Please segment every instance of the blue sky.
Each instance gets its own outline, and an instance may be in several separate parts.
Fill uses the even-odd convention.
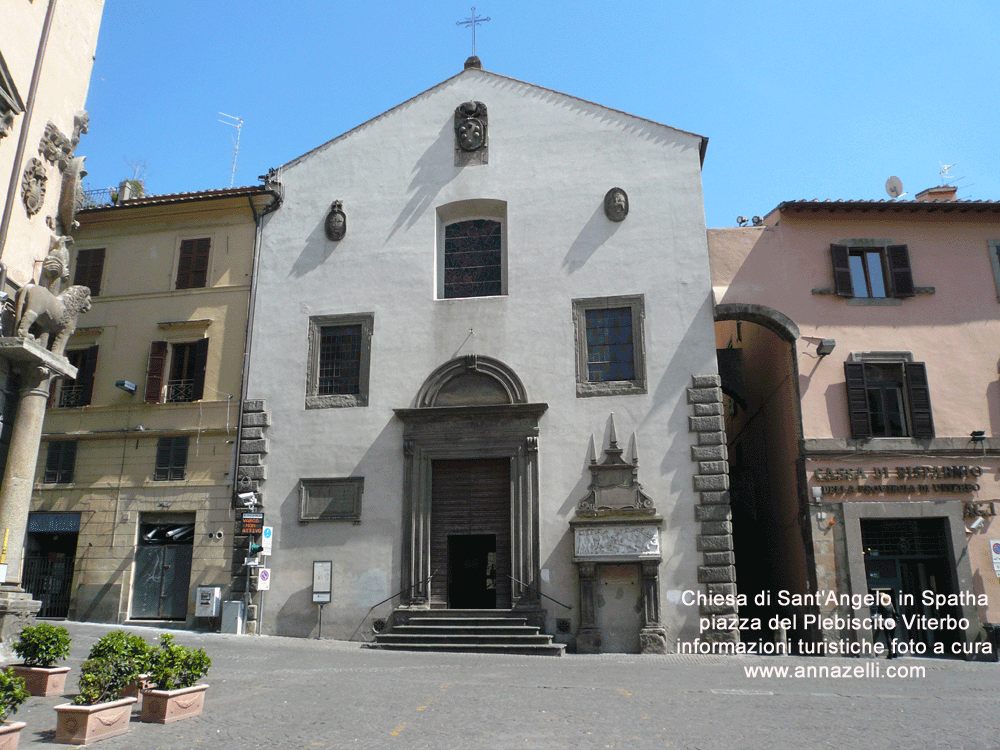
[[[995,0],[885,1],[717,0],[543,3],[514,0],[479,0],[476,14],[492,19],[477,30],[477,52],[486,69],[709,137],[703,176],[707,226],[733,226],[737,215],[764,214],[785,199],[884,199],[886,178],[898,175],[909,195],[941,183],[940,164],[956,164],[951,171],[961,199],[1000,200],[1000,4]],[[160,194],[230,186],[234,129],[219,122],[219,111],[243,118],[235,185],[258,184],[257,177],[458,73],[472,46],[469,32],[455,23],[470,16],[470,4],[436,0],[358,3],[296,0],[107,0],[88,99],[92,123],[77,152],[87,156],[88,188],[108,187],[133,174],[129,163],[144,162],[148,191]]]

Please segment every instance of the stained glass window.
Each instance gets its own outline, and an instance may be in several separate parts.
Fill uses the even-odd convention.
[[[632,311],[631,307],[586,310],[586,331],[588,378],[591,382],[626,381],[635,379],[632,326]]]
[[[487,219],[473,219],[450,224],[445,227],[444,270],[444,298],[458,298],[502,295],[502,239],[501,222]]]

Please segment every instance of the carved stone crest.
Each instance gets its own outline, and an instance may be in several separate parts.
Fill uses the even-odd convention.
[[[604,201],[604,207],[605,213],[608,219],[614,222],[620,222],[624,220],[629,211],[629,206],[628,197],[625,191],[618,187],[613,187],[606,193]]]
[[[460,150],[467,152],[474,152],[483,148],[487,142],[487,132],[488,122],[486,105],[481,102],[469,101],[458,106],[455,111],[455,124],[456,142]]]
[[[39,158],[31,158],[23,174],[21,187],[22,197],[28,216],[33,216],[39,212],[43,204],[46,188],[47,177],[44,164]]]
[[[55,124],[50,121],[45,125],[45,130],[39,144],[39,154],[51,164],[57,164],[69,159],[73,154],[73,146],[69,138],[63,134]]]
[[[328,239],[332,241],[339,241],[345,237],[347,229],[347,224],[346,215],[342,208],[342,201],[333,201],[325,222],[325,233]]]

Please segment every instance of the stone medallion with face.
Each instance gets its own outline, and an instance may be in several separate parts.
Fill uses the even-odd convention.
[[[615,186],[607,192],[604,202],[604,207],[606,215],[612,222],[621,222],[627,216],[629,209],[628,197],[624,190]]]
[[[325,232],[327,237],[332,241],[340,241],[346,234],[346,215],[342,209],[342,201],[333,201],[325,223]]]

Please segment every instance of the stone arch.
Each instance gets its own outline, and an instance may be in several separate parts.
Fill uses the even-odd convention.
[[[417,394],[416,407],[421,408],[449,406],[480,406],[522,404],[528,403],[526,391],[520,379],[508,365],[494,358],[473,354],[469,354],[449,361],[437,368],[425,381]]]
[[[792,319],[778,311],[762,305],[745,303],[734,303],[730,304],[718,304],[715,308],[715,321],[740,320],[755,323],[767,328],[775,333],[785,341],[794,345],[800,335],[799,329]]]

